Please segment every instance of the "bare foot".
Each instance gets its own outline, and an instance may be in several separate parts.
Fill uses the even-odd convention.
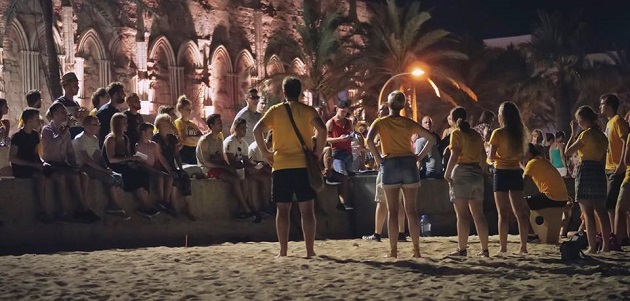
[[[285,250],[283,251],[282,249],[276,257],[287,257],[287,251]]]
[[[307,252],[306,257],[304,258],[308,259],[312,259],[311,258],[317,255],[313,252]]]
[[[422,257],[419,251],[414,251],[413,258],[420,258]]]
[[[385,256],[388,258],[397,258],[397,251],[393,250],[387,255]]]

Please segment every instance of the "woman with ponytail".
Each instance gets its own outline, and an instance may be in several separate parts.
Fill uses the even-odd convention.
[[[450,118],[455,121],[456,129],[451,133],[450,142],[451,155],[448,162],[444,178],[449,182],[449,194],[455,210],[457,218],[458,249],[449,255],[456,256],[467,256],[467,246],[470,229],[470,221],[469,210],[472,215],[479,237],[482,249],[478,256],[489,257],[488,244],[488,226],[483,211],[484,187],[484,179],[481,166],[486,158],[483,139],[475,130],[471,129],[470,125],[466,120],[466,110],[462,107],[456,107],[450,111]]]
[[[517,219],[521,243],[519,253],[527,255],[527,243],[529,224],[527,212],[524,206],[523,193],[523,177],[520,163],[524,157],[529,139],[527,129],[522,121],[518,107],[512,102],[506,101],[499,106],[499,118],[500,128],[493,131],[489,142],[490,146],[489,161],[494,164],[495,170],[493,177],[493,189],[498,215],[498,222],[500,246],[499,254],[507,252],[507,240],[510,210],[512,210]]]
[[[597,252],[596,245],[596,228],[595,213],[599,217],[602,233],[602,251],[607,253],[610,249],[610,223],[606,208],[607,184],[604,162],[608,147],[608,141],[598,124],[598,116],[590,106],[582,106],[576,111],[575,120],[570,121],[571,135],[564,153],[569,156],[577,152],[580,161],[578,165],[575,181],[575,196],[585,217],[587,237],[589,245],[587,252],[592,254]],[[578,126],[582,128],[582,132],[578,132]]]

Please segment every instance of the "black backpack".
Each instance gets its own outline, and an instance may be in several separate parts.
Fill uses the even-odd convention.
[[[588,241],[584,233],[577,233],[568,240],[561,243],[560,247],[561,259],[563,261],[569,261],[588,258],[583,252],[582,250],[588,248]]]

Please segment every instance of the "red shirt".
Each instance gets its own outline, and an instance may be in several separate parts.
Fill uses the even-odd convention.
[[[349,134],[352,132],[352,128],[351,121],[345,118],[341,120],[343,120],[345,124],[345,127],[336,121],[335,122],[335,117],[331,118],[332,124],[332,129],[329,133],[330,138],[337,138],[343,135]],[[344,150],[352,153],[351,143],[351,139],[349,139],[344,141],[332,143],[331,144],[333,150]]]

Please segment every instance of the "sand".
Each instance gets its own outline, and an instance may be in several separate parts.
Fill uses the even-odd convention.
[[[311,299],[336,300],[375,300],[398,299],[429,300],[490,300],[591,299],[630,299],[630,255],[620,252],[598,255],[589,259],[567,264],[561,262],[557,246],[530,243],[528,256],[495,256],[498,246],[498,237],[491,237],[491,258],[479,258],[472,256],[480,250],[477,240],[472,238],[468,258],[450,258],[445,255],[456,248],[456,237],[434,237],[422,239],[421,248],[423,259],[411,259],[411,243],[399,243],[399,259],[385,258],[389,243],[357,240],[338,240],[316,241],[317,258],[304,259],[303,242],[290,242],[288,258],[276,258],[277,243],[251,243],[225,244],[205,247],[171,248],[161,247],[127,250],[111,250],[88,252],[73,252],[45,255],[0,256],[0,300],[32,299],[137,300],[231,300],[235,299],[276,300]],[[509,251],[517,251],[516,236],[510,236]]]

